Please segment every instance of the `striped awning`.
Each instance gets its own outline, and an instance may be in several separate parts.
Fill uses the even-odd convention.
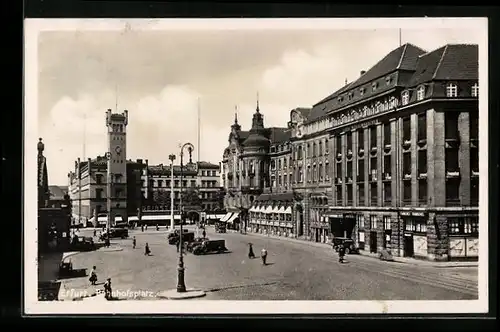
[[[285,210],[285,212],[283,213],[288,214],[292,214],[292,210],[291,206],[288,206]]]
[[[281,206],[279,209],[278,213],[285,213],[285,206]]]
[[[238,218],[239,214],[238,213],[234,213],[227,221],[227,223],[233,223],[236,218]]]
[[[233,214],[232,212],[228,212],[228,214],[227,212],[225,216],[224,214],[224,217],[219,220],[223,222],[224,222],[230,219]]]
[[[263,212],[267,214],[273,213],[273,209],[272,206],[268,205]]]

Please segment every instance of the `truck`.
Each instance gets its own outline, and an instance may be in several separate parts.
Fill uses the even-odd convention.
[[[182,240],[184,244],[191,242],[193,242],[195,238],[195,233],[193,232],[184,232],[182,235]],[[179,233],[173,233],[173,235],[169,235],[168,239],[168,243],[172,245],[176,245],[180,238]]]

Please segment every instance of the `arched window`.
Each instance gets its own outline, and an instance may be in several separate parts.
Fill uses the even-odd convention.
[[[323,148],[322,143],[323,142],[319,141],[318,146],[319,154],[317,155],[322,156],[323,154]]]
[[[458,93],[458,89],[456,84],[452,83],[448,83],[446,87],[446,96],[449,97],[457,97]]]

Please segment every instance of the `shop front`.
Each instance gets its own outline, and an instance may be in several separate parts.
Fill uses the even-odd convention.
[[[448,231],[449,237],[449,251],[448,255],[450,260],[476,260],[479,255],[479,218],[476,216],[447,216]]]
[[[327,224],[329,228],[330,233],[333,238],[350,238],[354,240],[358,237],[354,232],[356,227],[357,215],[353,213],[331,213],[326,216],[325,221],[327,220]]]
[[[424,212],[417,212],[401,211],[400,214],[404,227],[403,240],[403,257],[423,258],[427,259],[428,253],[428,242],[427,225],[428,215]]]
[[[294,237],[294,229],[292,219],[292,207],[286,204],[281,204],[277,203],[268,205],[260,203],[260,205],[252,206],[249,210],[249,214],[250,228],[252,232],[274,236],[285,237]]]

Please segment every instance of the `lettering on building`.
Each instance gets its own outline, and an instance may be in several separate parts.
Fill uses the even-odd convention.
[[[365,106],[357,110],[355,109],[349,110],[341,114],[335,115],[330,118],[330,122],[332,127],[339,126],[365,118],[395,110],[399,104],[399,100],[393,96],[382,101],[378,101],[369,106]]]

